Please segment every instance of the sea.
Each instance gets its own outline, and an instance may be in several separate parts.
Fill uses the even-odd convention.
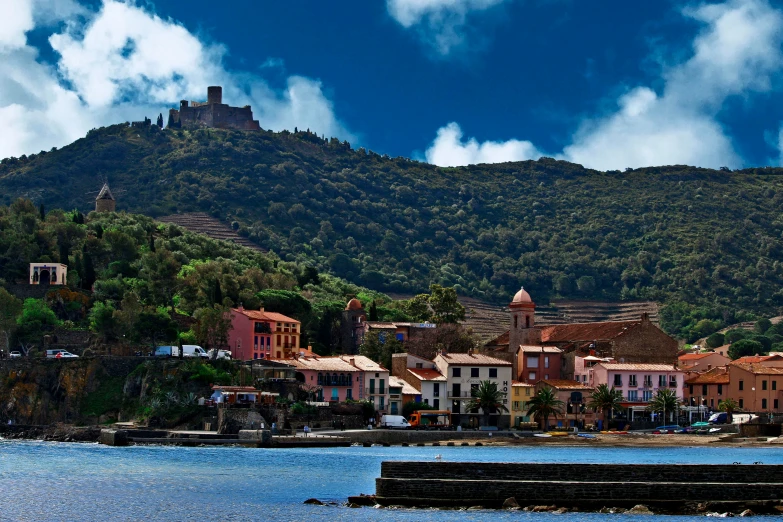
[[[783,464],[783,448],[711,447],[591,447],[581,446],[451,447],[357,447],[326,449],[264,449],[233,447],[206,447],[138,446],[120,448],[89,444],[0,440],[0,521],[300,521],[510,521],[559,522],[605,520],[617,521],[666,519],[671,521],[706,520],[700,517],[580,513],[559,514],[497,511],[451,511],[400,509],[351,508],[343,506],[348,496],[374,492],[382,460],[401,460],[475,462],[638,463],[674,463],[693,464],[744,463]],[[310,498],[336,502],[337,506],[304,505],[303,501]],[[747,520],[769,520],[773,517],[752,517]]]

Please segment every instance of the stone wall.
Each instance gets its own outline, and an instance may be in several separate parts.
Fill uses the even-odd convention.
[[[377,495],[389,499],[437,499],[469,504],[485,501],[496,502],[513,496],[521,504],[609,501],[645,502],[650,501],[723,501],[778,500],[783,493],[783,465],[628,465],[594,464],[534,464],[411,462],[382,462],[381,477],[376,481]]]
[[[612,356],[619,362],[653,364],[677,364],[678,342],[648,320],[642,320],[638,326],[619,336],[612,343]]]

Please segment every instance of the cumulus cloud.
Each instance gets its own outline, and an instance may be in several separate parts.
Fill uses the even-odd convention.
[[[425,153],[427,162],[441,166],[459,166],[472,164],[520,161],[540,158],[542,155],[531,142],[514,140],[499,142],[486,141],[480,144],[474,137],[463,142],[463,133],[458,123],[452,122],[438,130],[437,137]]]
[[[225,50],[221,45],[202,41],[176,21],[163,19],[131,2],[105,0],[98,12],[90,12],[77,3],[66,0],[18,0],[20,7],[0,27],[0,117],[4,123],[0,136],[0,157],[30,153],[70,143],[94,127],[156,115],[178,105],[180,99],[205,99],[207,85],[223,85],[226,102],[240,106],[250,103],[263,128],[278,130],[297,126],[344,139],[354,138],[335,116],[333,106],[318,81],[300,76],[290,76],[284,89],[276,90],[258,75],[227,70],[222,63]],[[27,44],[26,33],[31,29],[62,21],[60,32],[50,35],[49,43],[58,56],[54,64],[43,63],[37,49]]]
[[[468,17],[472,12],[486,11],[509,0],[387,0],[387,9],[390,15],[406,29],[415,29],[423,40],[430,45],[440,56],[446,56],[454,49],[460,47],[465,43]]]
[[[594,168],[607,170],[654,165],[687,164],[711,167],[740,166],[742,161],[726,131],[718,120],[719,111],[730,97],[772,90],[772,77],[783,69],[783,12],[772,7],[767,0],[729,0],[721,4],[705,4],[685,9],[683,15],[703,23],[703,28],[693,41],[691,57],[683,62],[664,67],[662,73],[663,87],[660,93],[644,85],[627,90],[617,101],[617,111],[584,120],[559,157]]]

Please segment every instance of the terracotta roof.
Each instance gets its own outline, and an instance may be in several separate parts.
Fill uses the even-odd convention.
[[[352,360],[355,366],[364,371],[386,372],[388,370],[368,357],[360,355],[344,355],[338,357],[343,361],[350,365]]]
[[[542,342],[592,341],[613,339],[624,333],[628,330],[641,324],[641,320],[633,321],[619,321],[565,324],[545,326],[541,327],[542,337]]]
[[[526,353],[562,353],[563,351],[557,347],[551,346],[540,346],[521,345],[518,350]]]
[[[419,395],[421,392],[411,385],[402,379],[394,376],[389,376],[389,387],[402,387],[402,395]]]
[[[510,333],[511,332],[507,331],[496,338],[487,342],[486,345],[508,345],[510,341]]]
[[[269,321],[293,323],[300,324],[300,321],[286,316],[282,314],[260,310],[253,310],[232,308],[232,312],[243,315],[251,319],[262,321]]]
[[[593,390],[592,388],[582,383],[575,381],[563,379],[548,379],[546,380],[541,380],[540,383],[545,384],[551,387],[559,389]]]
[[[692,360],[696,360],[716,354],[713,352],[708,352],[706,353],[689,353],[679,356],[677,360],[683,361]]]
[[[657,364],[629,363],[609,363],[604,362],[596,364],[596,366],[602,366],[608,370],[621,371],[625,370],[638,371],[669,372],[675,372],[679,371],[673,365]]]
[[[354,298],[348,302],[348,303],[345,309],[346,310],[361,310],[362,308],[362,304],[358,299]]]
[[[392,322],[368,321],[365,324],[371,329],[396,329],[397,325]]]
[[[447,363],[454,365],[458,365],[491,366],[512,366],[512,363],[496,358],[487,356],[482,354],[452,353],[441,354],[437,357],[442,357]]]
[[[763,356],[755,355],[753,356],[747,356],[741,357],[733,361],[731,364],[753,364],[760,363],[766,360],[770,357],[768,356]]]
[[[428,381],[445,381],[447,380],[445,376],[441,374],[438,370],[434,369],[408,368],[408,371],[421,380]]]
[[[727,367],[717,367],[696,375],[686,380],[684,384],[729,384],[729,375]]]
[[[751,373],[758,375],[783,375],[783,368],[772,367],[766,366],[762,364],[738,363],[735,361],[732,365],[740,368]]]
[[[512,387],[534,387],[534,385],[525,382],[517,381],[512,381]]]
[[[282,362],[291,365],[300,370],[326,371],[333,372],[358,372],[360,369],[353,366],[338,357],[319,357],[300,357],[293,359],[270,359],[277,362]]]

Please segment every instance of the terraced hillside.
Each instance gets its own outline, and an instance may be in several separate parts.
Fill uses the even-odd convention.
[[[221,221],[205,213],[196,212],[173,215],[157,218],[158,221],[176,224],[192,232],[203,234],[213,239],[220,240],[231,241],[239,245],[247,247],[255,250],[264,252],[265,250],[253,242],[238,235],[232,228]]]

